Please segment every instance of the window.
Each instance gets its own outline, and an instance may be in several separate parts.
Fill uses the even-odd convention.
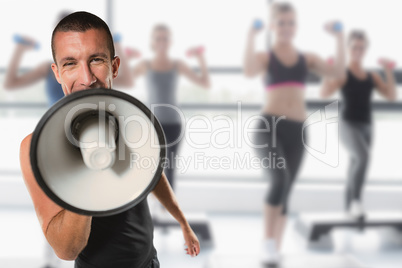
[[[84,10],[95,13],[104,19],[108,19],[113,32],[122,34],[123,46],[139,49],[143,58],[150,58],[152,54],[149,44],[152,26],[159,22],[168,24],[173,33],[173,46],[171,52],[173,58],[185,60],[191,66],[196,67],[197,63],[192,59],[186,58],[186,52],[189,47],[200,45],[205,46],[208,66],[223,72],[211,72],[212,88],[207,90],[195,86],[184,78],[180,80],[178,92],[179,103],[185,107],[184,111],[187,119],[195,115],[204,115],[211,119],[218,115],[227,115],[236,122],[236,105],[239,100],[243,105],[255,107],[243,110],[244,118],[260,113],[259,108],[264,98],[264,93],[261,78],[248,79],[243,76],[241,69],[247,32],[254,18],[263,19],[268,25],[268,8],[266,0],[251,1],[241,0],[204,0],[200,1],[176,0],[158,0],[136,1],[127,0],[83,1],[73,0],[66,2],[17,0],[7,3],[7,13],[0,17],[0,25],[11,25],[2,29],[4,40],[0,46],[4,56],[0,58],[0,90],[4,80],[4,73],[15,45],[12,41],[13,34],[17,33],[31,36],[40,42],[41,48],[27,52],[22,61],[22,68],[32,68],[44,60],[51,59],[50,38],[58,12],[62,10]],[[381,8],[386,14],[379,20],[372,11],[379,10],[379,2],[358,0],[350,1],[292,0],[298,12],[299,26],[296,42],[300,50],[313,52],[325,58],[333,56],[335,52],[335,40],[323,30],[324,23],[333,19],[339,19],[344,23],[347,32],[355,28],[366,30],[370,39],[370,46],[366,63],[369,68],[378,68],[377,61],[379,57],[389,57],[402,64],[401,41],[394,37],[398,31],[396,25],[400,25],[399,7],[394,1],[388,0],[381,1]],[[401,129],[401,113],[393,113],[376,111],[374,115],[376,121],[369,178],[375,180],[395,180],[399,178],[398,160],[393,150],[397,151],[399,136],[397,129]],[[23,110],[1,108],[0,113],[0,120],[13,123],[13,130],[6,133],[0,145],[6,148],[0,156],[0,170],[18,170],[18,146],[22,136],[14,135],[12,131],[27,133],[33,129],[44,109]],[[340,143],[339,156],[339,163],[335,169],[306,153],[301,178],[323,182],[336,180],[340,181],[344,180],[348,163],[348,156]],[[219,177],[231,179],[250,177],[260,178],[260,170],[198,168],[192,165],[178,176],[189,177]],[[38,103],[45,103],[44,82],[39,82],[28,89],[11,92],[0,91],[0,102],[7,103],[23,102]],[[236,148],[231,148],[226,151],[211,148],[204,151],[206,155],[219,156],[255,153],[244,144]],[[143,101],[147,102],[147,94],[145,82],[141,77],[133,90],[125,91]],[[306,94],[309,101],[319,100],[319,85],[309,85]],[[267,48],[267,31],[259,35],[256,46],[260,51]],[[309,139],[313,141],[321,139],[325,134],[325,129],[318,130],[311,129]],[[197,151],[184,142],[181,149],[182,155],[193,157]],[[213,129],[225,126],[219,122],[214,122]],[[223,105],[234,107],[232,109],[221,109]],[[374,100],[383,100],[376,94]]]
[[[31,68],[44,61],[51,59],[51,53],[50,46],[51,34],[57,22],[59,13],[63,11],[71,12],[83,10],[93,13],[106,20],[106,2],[96,0],[82,1],[78,0],[60,1],[57,2],[49,0],[32,1],[28,0],[16,0],[7,2],[6,8],[3,9],[4,13],[0,18],[0,23],[2,26],[2,40],[0,47],[3,54],[0,60],[0,68],[3,69],[7,67],[11,56],[15,46],[13,39],[14,34],[18,34],[30,37],[37,41],[40,45],[40,49],[29,51],[24,55],[21,66]],[[5,50],[9,53],[4,53]]]

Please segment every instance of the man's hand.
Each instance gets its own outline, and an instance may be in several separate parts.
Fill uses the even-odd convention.
[[[164,173],[162,173],[161,179],[154,189],[153,193],[161,203],[169,212],[179,223],[182,229],[183,234],[185,242],[186,248],[186,252],[193,257],[197,256],[200,251],[200,247],[199,242],[196,236],[187,221],[184,215],[179,206],[175,196],[171,187]]]
[[[200,245],[197,237],[189,225],[186,227],[182,228],[186,249],[185,247],[186,254],[191,255],[189,256],[196,257],[200,252]]]

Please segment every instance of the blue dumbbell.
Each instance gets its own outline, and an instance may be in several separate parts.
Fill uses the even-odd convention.
[[[343,24],[340,22],[336,22],[335,24],[334,22],[333,29],[334,31],[339,32],[343,30]]]
[[[14,42],[18,43],[19,44],[30,46],[33,46],[37,51],[40,47],[39,43],[32,43],[32,42],[25,39],[21,36],[19,34],[15,34],[13,37]]]
[[[264,25],[262,21],[263,20],[257,19],[253,22],[253,27],[255,30],[259,30],[264,27],[262,26]]]
[[[113,41],[116,42],[121,42],[122,38],[122,35],[120,33],[117,33],[113,34]]]

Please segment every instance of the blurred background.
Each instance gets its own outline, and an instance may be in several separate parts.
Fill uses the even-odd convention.
[[[24,52],[19,72],[24,72],[51,58],[50,39],[59,12],[84,10],[98,15],[107,22],[113,33],[121,33],[123,46],[138,49],[144,59],[150,57],[150,33],[153,25],[160,22],[168,24],[173,32],[172,58],[183,59],[191,66],[196,66],[194,60],[185,58],[188,47],[203,45],[213,87],[207,91],[195,86],[184,78],[179,81],[179,103],[187,119],[199,114],[208,117],[214,130],[228,126],[225,122],[213,119],[218,115],[228,115],[236,125],[244,124],[247,118],[259,113],[264,92],[261,78],[247,79],[242,72],[242,62],[247,32],[253,20],[259,18],[268,23],[268,0],[223,0],[154,0],[140,1],[118,0],[55,1],[45,0],[1,1],[0,22],[1,27],[0,88],[0,122],[3,126],[0,135],[0,267],[40,267],[44,262],[44,240],[27,191],[21,176],[19,164],[19,144],[24,137],[33,131],[39,119],[48,108],[43,80],[22,89],[7,90],[3,87],[5,75],[15,44],[12,36],[19,34],[33,38],[40,44],[40,49]],[[182,251],[182,238],[179,228],[155,229],[155,243],[163,267],[254,267],[262,233],[262,201],[268,186],[259,169],[247,169],[234,165],[224,168],[195,165],[195,154],[202,152],[205,156],[233,158],[255,153],[244,142],[220,148],[195,149],[183,140],[180,155],[193,160],[187,169],[177,170],[176,194],[183,209],[188,215],[201,215],[209,224],[213,241],[205,244],[202,254],[194,259],[187,258]],[[376,228],[360,231],[353,229],[338,229],[332,232],[332,247],[309,248],[307,239],[296,227],[298,218],[304,213],[342,212],[348,156],[337,139],[337,124],[326,127],[325,121],[310,128],[310,146],[320,154],[331,153],[331,165],[311,154],[307,154],[292,196],[290,208],[292,217],[285,235],[284,253],[287,258],[310,256],[324,267],[338,257],[351,259],[352,266],[338,267],[400,267],[402,236],[391,234],[389,228]],[[389,57],[402,64],[402,40],[398,35],[398,25],[402,24],[401,3],[391,0],[375,1],[353,0],[305,0],[292,2],[298,11],[299,26],[296,43],[300,49],[316,53],[325,58],[333,56],[335,49],[333,38],[324,32],[323,27],[327,21],[337,19],[343,22],[347,31],[352,28],[365,29],[371,42],[365,65],[371,69],[378,69],[377,60],[381,57]],[[367,211],[388,212],[394,216],[402,212],[402,185],[399,152],[402,148],[402,93],[398,84],[398,100],[393,104],[386,103],[376,94],[373,101],[375,129],[371,163],[364,195]],[[319,97],[319,84],[313,81],[306,89],[307,99],[312,115],[326,105]],[[123,90],[146,103],[147,97],[144,81],[141,77],[133,88]],[[259,36],[257,47],[261,50],[266,49],[268,36],[265,32]],[[206,133],[193,137],[201,142],[210,138]],[[242,122],[238,117],[238,105],[242,107]],[[227,139],[226,133],[216,139],[223,141]],[[72,267],[72,263],[62,262],[63,267]],[[202,122],[195,122],[196,126],[203,127]],[[396,68],[396,75],[400,77],[400,69]]]

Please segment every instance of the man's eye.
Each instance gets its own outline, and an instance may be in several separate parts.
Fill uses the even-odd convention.
[[[97,62],[95,63],[103,62],[105,61],[101,58],[95,58],[91,60],[93,61],[91,62]]]
[[[67,62],[63,64],[64,67],[71,66],[75,63],[72,62]]]

